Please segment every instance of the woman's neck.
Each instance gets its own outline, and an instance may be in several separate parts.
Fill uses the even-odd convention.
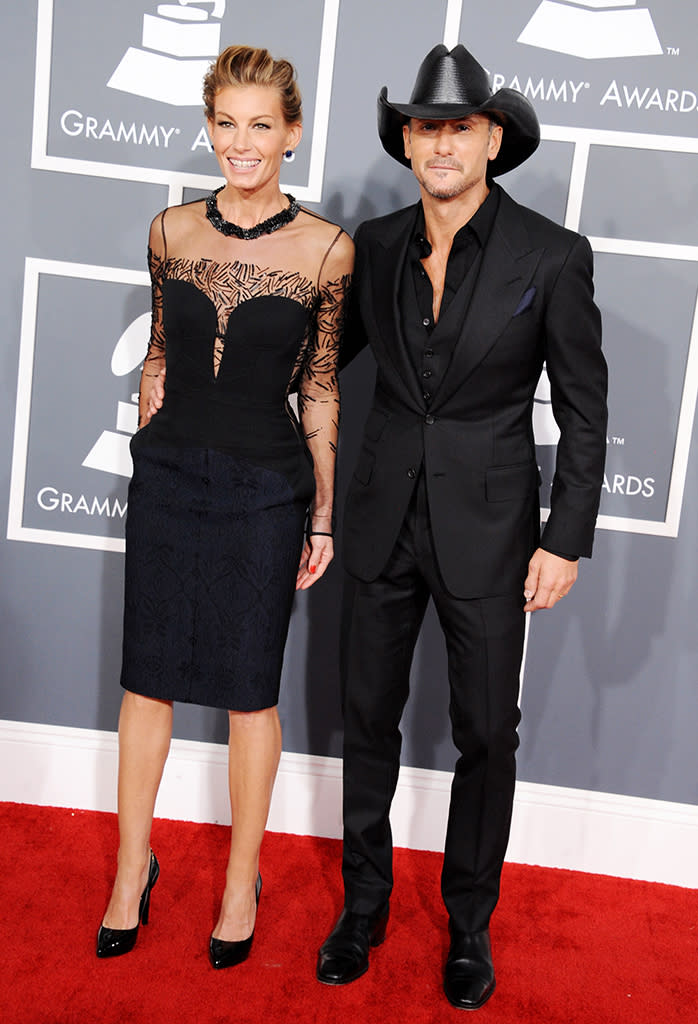
[[[249,229],[278,213],[288,206],[288,200],[275,183],[274,188],[256,192],[246,193],[227,184],[216,196],[219,212],[224,219],[238,225],[242,228]]]

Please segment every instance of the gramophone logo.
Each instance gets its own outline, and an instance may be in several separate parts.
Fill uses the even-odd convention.
[[[631,57],[663,54],[663,50],[655,29],[650,12],[646,7],[637,7],[637,0],[543,0],[518,38],[519,43],[587,59]]]
[[[220,50],[221,20],[225,12],[226,0],[180,0],[176,3],[158,5],[156,14],[145,13],[142,18],[142,47],[129,47],[107,83],[111,88],[177,106],[198,106],[201,102],[201,82],[212,60]],[[212,5],[212,11],[203,9]]]
[[[544,367],[534,396],[533,419],[534,436],[537,446],[556,446],[559,440],[560,431],[553,414],[551,396],[551,387],[546,368]]]
[[[533,412],[533,427],[536,449],[536,454],[541,481],[541,503],[544,508],[549,504],[550,490],[555,469],[556,451],[560,435],[560,431],[553,413],[551,395],[551,386],[546,367],[544,365],[534,397]]]
[[[31,258],[26,259],[7,537],[13,540],[122,552],[132,462],[128,446],[138,426],[138,385],[140,368],[147,353],[151,322],[149,274],[143,271]],[[56,310],[80,310],[83,331],[76,331],[71,316],[56,316]]]
[[[133,393],[130,402],[117,401],[116,430],[104,430],[83,460],[82,465],[89,468],[130,478],[132,471],[132,463],[129,448],[131,438],[138,428],[138,393]],[[130,374],[143,360],[147,350],[150,329],[151,313],[145,313],[132,322],[123,333],[114,350],[111,361],[111,371],[115,376],[120,377]]]

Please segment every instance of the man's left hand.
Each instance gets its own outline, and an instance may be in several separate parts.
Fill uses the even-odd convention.
[[[551,608],[570,591],[577,578],[579,564],[575,561],[570,561],[538,547],[529,563],[528,574],[524,583],[524,595],[527,602],[524,607],[525,612],[534,611],[545,608]]]

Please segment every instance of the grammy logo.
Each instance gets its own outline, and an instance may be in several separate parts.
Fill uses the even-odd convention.
[[[104,430],[82,462],[85,467],[130,478],[132,471],[132,463],[129,448],[131,438],[138,428],[138,394],[134,393],[130,402],[117,401],[116,430]],[[116,376],[124,376],[132,372],[143,360],[146,354],[150,332],[151,314],[145,313],[136,318],[125,330],[116,344],[111,361],[111,371]]]
[[[658,55],[663,53],[649,10],[645,8],[636,8],[637,0],[543,0],[518,38],[520,43],[587,59]]]
[[[179,3],[165,3],[157,5],[157,14],[143,14],[142,48],[129,47],[108,82],[108,87],[178,106],[195,106],[201,103],[202,80],[211,62],[220,50],[221,19],[225,12],[225,0],[179,0]],[[212,6],[211,12],[202,8]]]

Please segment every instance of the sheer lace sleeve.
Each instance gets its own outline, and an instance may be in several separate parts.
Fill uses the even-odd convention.
[[[150,339],[141,377],[139,393],[139,424],[143,425],[146,420],[145,414],[152,383],[165,365],[165,338],[163,320],[163,282],[166,247],[164,228],[164,211],[151,223],[148,251],[148,263],[151,280],[152,308]]]
[[[337,362],[353,265],[353,243],[342,230],[335,237],[322,265],[318,287],[319,292],[314,323],[308,342],[298,383],[298,407],[302,429],[314,462],[316,493],[311,512],[313,529],[331,531],[332,527],[336,454],[340,408]]]

